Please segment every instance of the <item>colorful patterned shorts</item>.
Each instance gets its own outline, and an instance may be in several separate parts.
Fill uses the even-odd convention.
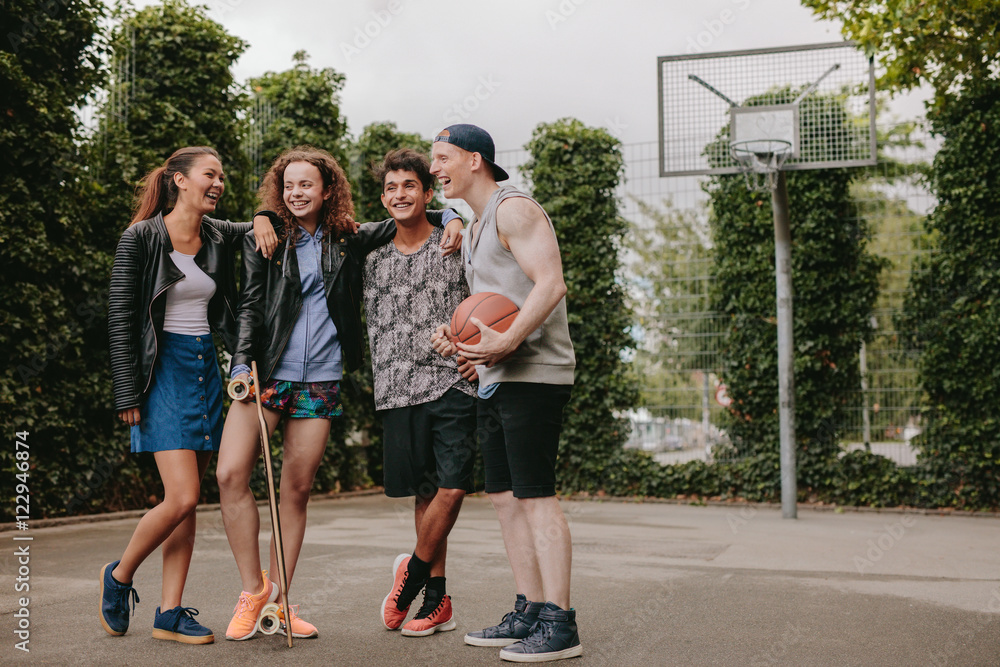
[[[339,382],[335,381],[313,382],[299,382],[274,380],[266,383],[261,394],[261,401],[263,406],[283,413],[290,418],[327,418],[338,417],[343,414],[343,406],[340,399]]]

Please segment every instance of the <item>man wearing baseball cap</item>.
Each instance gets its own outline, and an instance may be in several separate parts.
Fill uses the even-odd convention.
[[[568,402],[574,378],[575,358],[567,322],[564,282],[559,249],[553,224],[538,202],[513,187],[497,185],[509,175],[495,163],[495,144],[488,133],[475,125],[457,124],[444,129],[433,142],[431,173],[438,177],[445,197],[465,199],[477,216],[464,237],[462,252],[470,293],[497,292],[509,297],[521,310],[507,332],[499,333],[471,318],[482,334],[478,345],[451,343],[447,324],[439,326],[431,341],[443,356],[459,353],[477,366],[479,377],[478,432],[484,460],[486,490],[497,512],[516,587],[516,606],[498,625],[466,634],[466,644],[502,647],[500,658],[517,662],[535,662],[574,657],[582,654],[574,610],[570,606],[570,576],[572,549],[569,528],[555,494],[555,466],[564,405]]]

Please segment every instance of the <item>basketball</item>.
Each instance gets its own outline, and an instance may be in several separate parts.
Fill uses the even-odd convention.
[[[475,316],[485,325],[501,333],[507,331],[515,319],[519,311],[518,307],[508,298],[500,294],[492,292],[481,292],[466,298],[456,309],[453,314],[450,325],[452,334],[451,338],[452,342],[460,342],[470,345],[474,345],[480,342],[480,331],[469,319]]]

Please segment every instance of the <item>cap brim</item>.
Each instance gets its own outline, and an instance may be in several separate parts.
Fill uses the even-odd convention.
[[[483,159],[491,166],[495,180],[498,182],[508,180],[510,178],[507,172],[502,168],[496,164],[487,160]]]

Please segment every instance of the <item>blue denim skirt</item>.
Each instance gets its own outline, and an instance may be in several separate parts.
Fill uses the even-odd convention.
[[[158,342],[159,348],[153,372],[151,388],[140,409],[140,420],[138,425],[131,427],[131,449],[132,453],[185,449],[199,451],[219,451],[222,431],[222,387],[212,334],[193,336],[163,332]]]

